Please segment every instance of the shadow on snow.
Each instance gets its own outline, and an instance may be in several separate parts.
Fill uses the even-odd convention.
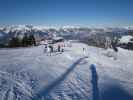
[[[112,85],[105,87],[105,89],[102,89],[101,92],[101,100],[133,100],[133,96],[123,89],[122,88],[120,85],[116,84],[112,84]]]
[[[90,67],[92,80],[91,79],[92,87],[92,96],[93,100],[133,100],[133,96],[122,88],[120,84],[118,84],[119,82],[117,84],[117,80],[112,79],[108,78],[109,79],[109,83],[103,84],[104,86],[105,87],[101,89],[101,91],[99,90],[98,85],[98,75],[96,70],[96,66],[92,64]]]
[[[91,78],[92,88],[92,92],[93,100],[99,100],[99,95],[98,82],[98,77],[96,69],[96,67],[93,63],[90,67],[91,73]]]
[[[88,57],[84,57],[79,59],[77,61],[71,65],[69,69],[66,69],[68,70],[64,73],[58,78],[53,82],[46,87],[41,91],[33,97],[33,100],[37,100],[42,98],[43,96],[45,98],[47,96],[47,94],[48,96],[51,91],[52,89],[53,91],[53,87],[54,88],[58,85],[63,81],[67,78],[66,77],[74,70],[74,68],[84,59]]]
[[[113,84],[115,83],[113,82],[117,80],[111,80],[110,83],[106,84],[104,84],[104,88],[103,88],[99,90],[98,85],[98,76],[96,68],[96,66],[92,64],[90,67],[91,72],[91,76],[92,92],[92,97],[93,99],[91,100],[133,100],[133,96],[128,93],[128,92],[123,89],[122,88],[119,84]],[[84,59],[88,57],[85,57],[78,59],[76,62],[71,65],[69,69],[58,78],[53,82],[43,89],[41,90],[43,91],[41,91],[33,97],[33,100],[40,100],[42,97],[48,99],[47,96],[51,96],[48,94],[57,86],[63,81],[67,78],[66,77],[74,70],[74,68]]]

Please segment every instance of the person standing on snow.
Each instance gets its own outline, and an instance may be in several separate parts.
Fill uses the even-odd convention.
[[[83,53],[85,57],[86,55],[86,49],[87,48],[83,47]]]
[[[57,49],[59,49],[56,51],[60,52],[61,50],[61,46],[59,44]]]
[[[108,37],[106,37],[105,40],[104,48],[106,49],[111,48],[111,42],[112,42],[110,38]]]
[[[117,39],[115,38],[111,43],[112,48],[114,51],[115,52],[114,56],[114,60],[118,59],[117,58],[117,51],[118,53],[117,44]]]
[[[54,50],[53,51],[53,46],[51,45],[49,46],[50,52],[50,57],[51,55],[52,54]]]
[[[62,47],[61,52],[64,52],[64,48],[63,49]]]
[[[44,53],[46,53],[48,48],[46,44],[44,48]]]

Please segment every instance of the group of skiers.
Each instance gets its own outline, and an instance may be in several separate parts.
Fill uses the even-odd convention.
[[[64,49],[65,45],[63,43],[63,45],[59,43],[58,45],[58,42],[55,46],[55,44],[45,44],[44,47],[45,45],[44,49],[44,53],[46,53],[50,55],[51,57],[52,53],[58,52],[60,53],[64,52]],[[105,49],[112,48],[114,52],[113,55],[113,56],[116,61],[117,57],[117,53],[118,51],[117,46],[118,40],[115,38],[112,40],[107,37],[105,40],[106,40],[105,43]],[[87,51],[85,47],[83,47],[82,51],[83,49],[83,54],[86,55]],[[70,47],[71,47],[70,44],[71,43],[68,43]]]
[[[56,45],[58,46],[56,47],[52,44],[45,44],[44,51],[44,53],[46,53],[50,55],[51,57],[52,53],[56,52],[60,52],[60,53],[64,52],[64,48],[60,45]]]

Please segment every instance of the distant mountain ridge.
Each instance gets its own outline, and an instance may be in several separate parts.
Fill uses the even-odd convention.
[[[22,38],[24,35],[25,34],[32,34],[38,39],[42,39],[47,37],[51,37],[52,38],[54,36],[61,36],[65,38],[66,39],[74,39],[83,40],[85,41],[92,36],[94,36],[94,35],[98,37],[100,36],[98,35],[107,36],[115,36],[119,35],[119,36],[128,34],[129,32],[131,33],[133,32],[133,28],[132,26],[128,27],[115,27],[113,28],[109,27],[97,28],[81,27],[64,26],[60,28],[50,27],[43,26],[31,25],[1,25],[0,28],[0,44],[4,44],[8,42],[10,39],[10,38],[18,36],[18,37]]]

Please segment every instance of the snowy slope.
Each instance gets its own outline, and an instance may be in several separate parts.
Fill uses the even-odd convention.
[[[125,44],[132,41],[130,40],[133,39],[133,37],[130,35],[126,35],[128,36],[124,36],[120,39],[120,43],[125,43]]]
[[[61,54],[59,53],[55,53],[51,56],[47,55],[48,54],[43,53],[44,46],[33,47],[29,48],[7,49],[1,49],[0,52],[0,100],[100,100],[133,100],[132,96],[133,94],[133,70],[132,66],[133,64],[132,60],[133,56],[133,52],[131,51],[124,50],[120,48],[119,49],[117,60],[115,60],[111,57],[106,56],[113,51],[111,50],[106,50],[94,47],[90,47],[84,44],[80,43],[72,43],[72,48],[66,47],[65,52]],[[83,52],[83,48],[86,50]],[[117,99],[113,98],[117,97]]]

